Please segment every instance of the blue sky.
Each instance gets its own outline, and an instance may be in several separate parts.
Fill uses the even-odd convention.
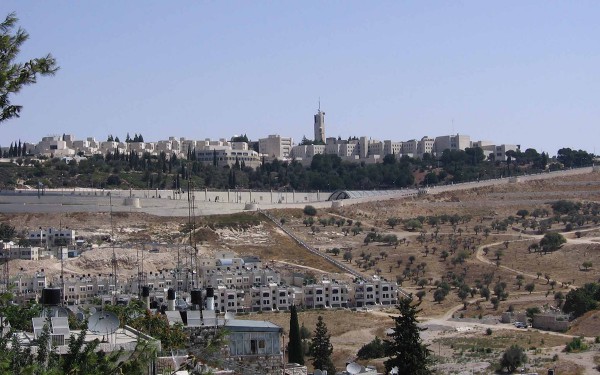
[[[298,142],[304,135],[313,138],[312,126],[319,99],[326,114],[326,136],[369,136],[375,139],[401,140],[457,133],[471,135],[471,139],[516,144],[555,154],[560,146],[600,153],[600,1],[227,1],[1,1],[0,17],[14,10],[31,37],[23,47],[19,61],[52,53],[62,67],[55,77],[43,78],[11,100],[24,106],[21,118],[0,124],[0,145],[5,147],[15,140],[37,142],[44,136],[68,133],[79,139],[91,136],[103,141],[110,134],[123,138],[140,132],[148,142],[173,136],[193,139],[225,138],[244,133],[254,140],[274,133],[292,137]]]

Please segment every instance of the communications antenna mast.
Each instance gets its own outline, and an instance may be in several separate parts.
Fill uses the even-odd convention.
[[[117,304],[116,303],[117,285],[117,261],[115,249],[114,227],[113,218],[112,199],[112,195],[109,191],[110,216],[111,232],[112,257],[111,261],[114,290],[113,297],[113,305]]]
[[[190,271],[192,272],[193,284],[194,287],[198,287],[198,263],[197,259],[198,255],[198,250],[195,238],[195,196],[192,190],[192,185],[190,176],[188,174],[188,225],[190,229],[189,242],[191,247],[190,260]]]

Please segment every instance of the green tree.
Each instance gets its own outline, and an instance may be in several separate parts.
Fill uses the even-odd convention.
[[[15,237],[16,233],[15,227],[9,225],[5,223],[0,223],[0,240],[5,241],[10,241]]]
[[[311,205],[306,205],[303,210],[304,214],[310,216],[315,216],[317,213],[317,211],[315,207]]]
[[[411,231],[422,228],[422,224],[419,220],[415,219],[409,219],[405,221],[404,225],[406,230]]]
[[[434,296],[433,294],[434,299],[438,304],[442,302],[445,298],[447,294],[443,289],[439,289],[439,288],[434,291]]]
[[[504,351],[501,361],[501,367],[506,368],[509,372],[513,373],[518,367],[527,362],[527,357],[524,351],[520,346],[516,345],[512,345],[512,346]]]
[[[390,358],[384,362],[387,374],[394,368],[397,368],[399,374],[426,375],[433,373],[428,369],[430,351],[426,345],[422,343],[420,332],[426,329],[418,326],[417,316],[421,311],[418,307],[420,303],[413,304],[411,299],[401,299],[396,307],[398,311],[398,316],[392,318],[394,322],[393,332],[385,342],[388,346],[388,355]]]
[[[574,318],[576,318],[591,310],[598,308],[598,301],[600,298],[600,285],[596,283],[589,283],[575,290],[572,290],[567,293],[563,307],[563,311],[566,313],[572,313]]]
[[[44,57],[31,59],[30,61],[23,63],[19,63],[14,61],[17,57],[24,42],[28,41],[29,35],[24,29],[19,27],[15,32],[14,29],[18,21],[15,13],[9,13],[0,25],[0,123],[14,117],[19,118],[22,106],[11,104],[11,96],[19,93],[23,86],[30,85],[36,83],[38,76],[54,75],[58,69],[55,59],[49,54]]]
[[[365,359],[365,360],[377,358],[382,358],[386,356],[386,343],[376,336],[371,342],[362,346],[359,350],[356,356],[360,359]]]
[[[394,227],[400,223],[400,219],[396,217],[392,217],[387,219],[387,225],[389,225],[393,230],[394,228]]]
[[[559,233],[555,232],[545,233],[544,237],[540,241],[539,246],[545,251],[549,251],[551,252],[559,249],[563,244],[567,242],[563,235]]]
[[[532,281],[531,283],[526,284],[524,288],[525,290],[531,294],[535,289],[535,285]]]
[[[289,337],[288,350],[288,363],[296,363],[304,366],[304,354],[302,345],[302,341],[300,335],[300,331],[296,306],[291,306],[290,325]]]
[[[315,330],[310,345],[309,350],[310,354],[313,358],[312,364],[315,369],[326,370],[328,373],[335,374],[336,370],[331,358],[331,354],[333,353],[333,346],[330,341],[330,335],[321,315],[319,315]]]

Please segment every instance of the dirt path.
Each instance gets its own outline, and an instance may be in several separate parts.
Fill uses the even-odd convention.
[[[279,260],[274,260],[273,263],[278,264],[282,264],[295,268],[299,268],[313,271],[321,273],[330,274],[330,272],[320,269],[312,267],[297,264],[285,261]],[[348,274],[349,278],[350,277],[352,276]]]
[[[484,247],[498,246],[504,244],[505,240],[479,246],[476,251],[476,259],[481,262],[490,265],[496,266],[496,263],[484,256],[483,251]],[[599,238],[595,237],[589,238],[568,238],[566,243],[577,244],[593,244],[597,245]],[[499,267],[515,274],[519,274],[532,279],[539,279],[538,274],[534,275],[529,273],[511,268],[505,265],[500,264]],[[522,235],[520,239],[507,242],[511,243],[529,241],[533,239],[540,240],[544,235]],[[589,228],[578,232],[598,230],[600,226]],[[571,284],[567,286],[570,289],[576,289],[578,286]],[[564,232],[565,235],[573,234],[578,231],[572,231],[570,232]],[[548,283],[553,280],[560,284],[560,280],[549,279]]]

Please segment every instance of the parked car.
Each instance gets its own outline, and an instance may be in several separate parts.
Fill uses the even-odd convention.
[[[527,324],[523,322],[516,322],[514,323],[515,327],[520,328],[528,328]]]

